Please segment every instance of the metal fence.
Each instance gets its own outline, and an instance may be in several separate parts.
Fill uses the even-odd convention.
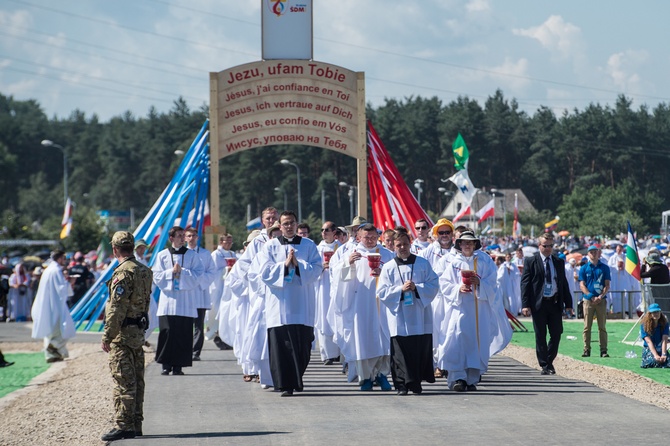
[[[623,290],[610,290],[608,293],[609,304],[616,302],[621,304],[618,307],[622,309],[622,319],[637,319],[638,304],[643,298],[645,303],[644,307],[646,308],[652,303],[658,303],[663,313],[670,319],[670,284],[657,285],[647,284],[642,284],[642,289],[633,291]],[[582,297],[582,291],[574,291],[574,302],[579,302]],[[583,318],[583,315],[578,316]]]
[[[652,303],[657,303],[661,307],[661,311],[670,319],[670,284],[657,285],[647,284],[643,284],[644,298],[647,306]]]

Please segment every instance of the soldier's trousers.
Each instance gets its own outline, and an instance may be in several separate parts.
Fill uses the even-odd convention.
[[[109,358],[109,364],[114,384],[113,395],[115,414],[115,421],[118,429],[139,431],[142,429],[144,392],[145,388],[144,375],[144,352],[142,347],[133,348],[117,343],[112,343]]]

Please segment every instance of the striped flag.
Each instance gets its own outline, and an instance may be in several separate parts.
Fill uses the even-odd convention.
[[[555,231],[560,220],[559,216],[557,216],[552,220],[546,223],[545,224],[545,232]]]
[[[455,223],[463,217],[463,216],[471,214],[471,206],[467,205],[469,206],[463,206],[462,208],[456,215],[452,220],[452,223]]]
[[[73,221],[72,217],[73,211],[73,205],[71,199],[68,197],[66,201],[62,223],[62,229],[60,235],[60,239],[66,238],[70,235]]]
[[[478,224],[480,224],[486,219],[495,215],[495,199],[493,198],[475,214],[478,218]]]
[[[627,222],[628,226],[627,228],[628,232],[626,250],[626,255],[625,268],[628,273],[639,281],[641,280],[640,269],[640,263],[638,254],[636,241],[629,222]]]
[[[520,232],[519,228],[518,217],[518,195],[519,194],[515,193],[514,210],[513,233],[513,235],[514,235],[518,236]]]

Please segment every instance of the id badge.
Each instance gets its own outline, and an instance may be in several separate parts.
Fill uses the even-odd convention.
[[[413,292],[410,290],[403,292],[403,301],[405,306],[408,306],[413,305]]]
[[[544,297],[551,297],[552,295],[552,284],[549,284],[545,283],[544,286],[544,294],[543,292]]]

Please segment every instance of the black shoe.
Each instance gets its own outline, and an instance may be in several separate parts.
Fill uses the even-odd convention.
[[[134,430],[130,431],[119,430],[115,428],[106,434],[105,434],[100,438],[104,441],[114,441],[124,439],[128,439],[135,438],[136,434]]]
[[[467,386],[467,391],[476,391],[477,389],[476,385],[472,384],[468,385]]]
[[[542,367],[541,374],[542,375],[550,375],[551,373],[547,367],[545,366],[546,367]]]
[[[8,367],[15,364],[15,362],[12,362],[4,361],[0,363],[0,368],[3,367]]]
[[[285,390],[281,392],[281,397],[286,397],[293,396],[293,390]]]
[[[457,392],[465,392],[467,389],[467,384],[465,380],[456,380],[453,386],[453,390]]]
[[[46,360],[47,363],[53,363],[63,361],[63,357],[53,357]]]
[[[328,359],[324,361],[324,365],[333,365],[334,361],[333,360],[329,358],[330,359]]]
[[[549,365],[548,364],[547,369],[551,375],[555,375],[556,373],[555,369],[553,365]]]
[[[200,361],[200,359],[201,361],[200,356],[193,356],[192,361]]]
[[[397,395],[403,396],[408,394],[408,391],[405,389],[399,389],[401,390],[397,390]]]
[[[582,357],[590,357],[590,351],[584,351],[582,355]]]
[[[608,358],[609,356],[607,352],[601,352],[600,356],[604,358]]]
[[[172,376],[183,376],[184,374],[184,372],[180,369],[178,370],[173,370],[172,374],[174,375]]]
[[[137,431],[136,429],[135,433],[135,437],[139,437],[143,436],[143,432],[141,430]]]
[[[161,375],[166,376],[170,374],[170,370],[164,369],[161,371]]]

